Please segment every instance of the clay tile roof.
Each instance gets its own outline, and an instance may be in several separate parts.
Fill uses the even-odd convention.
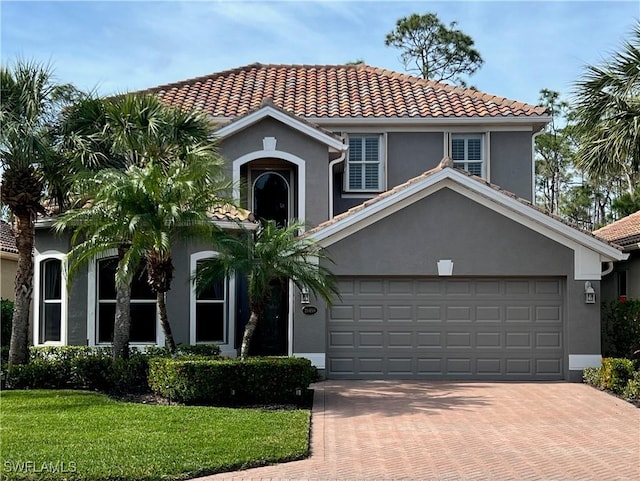
[[[614,243],[622,247],[629,247],[640,243],[640,211],[618,220],[593,232],[593,234],[598,237]]]
[[[449,118],[474,117],[501,118],[547,116],[546,108],[511,100],[466,88],[457,87],[363,64],[353,65],[278,65],[258,63],[205,76],[152,88],[146,91],[158,94],[165,102],[180,107],[201,109],[216,118],[237,118],[260,107],[267,98],[276,106],[302,118]]]
[[[0,249],[4,252],[14,253],[18,253],[13,232],[11,227],[8,223],[3,220],[0,220]]]
[[[249,211],[229,204],[227,205],[217,207],[208,214],[210,218],[217,221],[232,221],[244,223],[256,223],[255,216]]]

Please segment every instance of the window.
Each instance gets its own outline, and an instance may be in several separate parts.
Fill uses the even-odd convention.
[[[220,347],[222,354],[235,357],[236,353],[235,345],[236,291],[235,278],[232,274],[228,279],[209,286],[203,292],[197,292],[195,283],[191,281],[190,298],[190,344],[205,343],[217,343]],[[216,258],[219,254],[214,251],[201,251],[190,254],[190,273],[192,280],[203,262]]]
[[[225,332],[226,321],[225,317],[227,292],[227,286],[225,281],[221,281],[209,286],[201,292],[196,292],[195,301],[195,343],[221,343],[225,341]],[[198,260],[196,266],[200,266],[204,260]]]
[[[473,175],[480,176],[484,176],[484,171],[483,166],[484,162],[483,147],[483,138],[481,134],[453,134],[451,140],[451,158],[456,168],[463,169]]]
[[[621,271],[617,273],[618,281],[618,298],[622,298],[627,296],[627,271]]]
[[[152,292],[144,274],[141,269],[134,277],[132,282],[130,311],[131,315],[130,342],[139,343],[156,344],[157,315],[156,310],[156,295]],[[117,258],[106,258],[98,261],[97,286],[97,301],[96,330],[98,343],[109,343],[113,342],[114,323],[116,307],[116,296],[115,275],[117,267]]]
[[[39,339],[40,343],[53,342],[62,342],[62,260],[55,258],[50,258],[41,262],[40,267],[40,298],[39,321]]]
[[[347,191],[382,191],[382,182],[381,135],[349,135],[349,147],[345,187]]]

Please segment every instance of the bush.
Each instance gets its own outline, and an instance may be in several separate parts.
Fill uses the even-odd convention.
[[[129,359],[112,360],[112,351],[110,347],[68,346],[40,346],[29,348],[29,364],[14,366],[7,370],[8,387],[18,389],[87,389],[110,393],[140,393],[149,392],[148,374],[149,370],[149,359],[153,357],[171,358],[168,349],[159,347],[141,349],[131,348]],[[208,359],[218,356],[220,351],[218,346],[208,345],[204,346],[180,346],[177,357],[190,360],[197,352],[201,355],[197,358]]]
[[[14,303],[13,301],[6,299],[1,299],[0,302],[0,345],[4,347],[9,346],[11,334],[12,326],[13,309]]]
[[[623,302],[618,300],[603,304],[602,309],[602,351],[604,357],[614,357],[632,359],[636,360],[636,368],[640,368],[640,359],[637,353],[640,348],[640,299],[630,299]]]
[[[214,360],[201,358],[189,359],[150,359],[149,384],[153,392],[166,398],[187,404],[220,405],[287,403],[299,402],[311,383],[316,379],[316,372],[309,360],[301,358],[275,357],[251,358],[244,361],[233,359]]]
[[[635,371],[633,377],[633,378],[629,380],[622,392],[622,396],[629,401],[640,401],[640,371]]]
[[[628,382],[633,376],[633,363],[630,359],[614,358],[606,358],[602,360],[601,375],[601,384],[602,388],[610,390],[617,394],[621,394]]]

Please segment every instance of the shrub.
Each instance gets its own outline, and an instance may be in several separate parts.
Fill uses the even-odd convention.
[[[11,333],[12,327],[13,307],[14,305],[13,301],[6,299],[1,299],[0,302],[0,345],[4,347],[5,346],[9,346],[10,342]]]
[[[103,392],[128,393],[140,393],[149,391],[148,375],[150,357],[158,357],[171,358],[168,349],[159,347],[141,349],[131,348],[129,359],[112,361],[112,351],[110,347],[68,346],[39,346],[30,348],[29,363],[22,366],[14,366],[8,369],[8,387],[19,389],[43,389],[54,388],[89,389]],[[205,346],[180,346],[178,358],[191,359],[196,353],[200,353],[199,359],[208,359],[219,354],[219,346],[209,345]]]
[[[618,300],[603,304],[602,309],[602,348],[603,356],[608,357],[621,357],[638,360],[638,354],[633,354],[640,350],[640,299],[630,299],[623,302]],[[640,368],[638,364],[635,367]]]
[[[640,401],[640,371],[635,371],[632,378],[628,381],[622,392],[622,396],[629,401]]]
[[[598,388],[602,388],[602,375],[601,377],[602,370],[601,368],[592,367],[583,369],[583,378],[584,382],[594,387]]]
[[[202,344],[200,345],[182,345],[178,346],[178,351],[179,355],[194,355],[212,357],[219,357],[221,352],[219,346],[214,344]]]
[[[182,403],[212,405],[290,403],[298,402],[316,377],[316,372],[309,360],[300,358],[274,357],[251,358],[244,361],[233,359],[225,359],[215,360],[199,358],[185,359],[150,359],[149,385],[156,394]]]
[[[633,363],[630,359],[614,358],[606,358],[602,360],[601,383],[603,388],[610,390],[617,394],[621,394],[628,381],[633,378]]]

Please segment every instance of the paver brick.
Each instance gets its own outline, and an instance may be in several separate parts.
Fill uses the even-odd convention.
[[[344,480],[363,481],[386,480],[515,480],[604,481],[611,480],[640,481],[640,408],[585,385],[570,383],[499,383],[392,381],[327,381],[316,385],[312,419],[311,456],[305,460],[205,477],[198,481],[243,480]]]

